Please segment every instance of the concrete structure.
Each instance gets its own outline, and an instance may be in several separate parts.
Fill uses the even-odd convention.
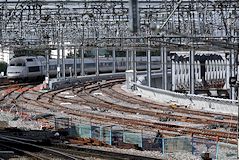
[[[9,64],[10,59],[13,57],[13,52],[8,48],[1,48],[1,45],[0,47],[0,61],[4,61]]]
[[[188,94],[177,93],[170,91],[159,89],[149,87],[138,84],[134,84],[137,91],[137,93],[146,98],[154,99],[155,100],[163,103],[174,104],[182,105],[186,106],[191,109],[196,109],[201,110],[214,112],[229,113],[234,115],[238,115],[238,101],[234,100],[229,100],[218,98],[207,97],[198,95]]]

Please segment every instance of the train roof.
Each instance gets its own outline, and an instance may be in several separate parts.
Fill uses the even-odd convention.
[[[19,57],[15,57],[10,60],[11,62],[11,60],[20,59],[25,59],[23,60],[30,59],[35,59],[33,58],[38,59],[45,59],[45,57],[41,56],[21,56]]]

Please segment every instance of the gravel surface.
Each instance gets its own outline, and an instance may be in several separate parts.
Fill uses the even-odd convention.
[[[109,151],[113,151],[130,154],[134,154],[151,157],[160,159],[160,158],[164,159],[185,160],[200,160],[201,158],[190,153],[186,152],[176,152],[173,154],[162,154],[158,151],[142,151],[131,149],[124,149],[112,148],[89,146],[83,146],[87,147],[99,149]],[[62,102],[55,100],[53,101],[56,102],[67,108],[75,109],[83,113],[88,113],[102,115],[102,116],[107,115],[112,115],[118,117],[123,117],[146,120],[146,119],[153,122],[157,122],[161,123],[158,118],[145,115],[124,113],[117,111],[112,110],[107,108],[104,112],[100,107],[96,110],[92,110],[94,109],[90,106],[73,104],[65,104]],[[93,124],[91,125],[98,124],[107,125],[112,124],[111,122],[107,123],[102,123],[95,120],[90,120],[83,118],[75,116],[69,115],[63,112],[55,112],[55,109],[51,110],[46,109],[37,107],[35,107],[32,105],[20,102],[19,105],[27,108],[32,115],[43,113],[50,113],[54,114],[58,117],[72,117],[72,121],[76,123],[82,122],[84,124]],[[119,100],[112,98],[110,98],[103,94],[98,91],[95,95],[96,96],[109,102],[112,102],[119,105],[123,107],[129,107],[137,109],[141,108],[142,109],[147,109],[147,107],[136,105],[138,104],[132,104]],[[219,153],[219,159],[224,159],[236,160],[236,151],[235,146],[231,147],[221,147]],[[31,128],[32,129],[37,129],[39,126],[39,124],[33,121],[28,121],[24,122],[20,119],[13,122],[13,121],[10,122],[11,126]],[[81,99],[73,94],[71,91],[67,91],[58,95],[71,99]],[[205,145],[197,145],[196,148],[201,153],[207,150],[213,154],[215,154],[215,149],[207,149]],[[192,124],[184,122],[180,122],[170,121],[169,124],[177,124],[183,126],[194,126]],[[144,131],[143,133],[145,137],[149,136],[152,137],[156,135],[156,131]],[[36,93],[32,94],[30,92],[23,95],[32,99],[36,99],[37,95]],[[6,114],[5,117],[0,114],[0,118],[7,120],[6,116],[11,119],[15,116]],[[120,87],[129,94],[133,94],[137,95],[137,93],[133,93],[128,91],[125,86]],[[194,125],[196,127],[202,127],[202,123],[198,125]],[[161,112],[163,111],[151,109],[152,111]],[[48,99],[44,97],[44,101],[48,102]],[[13,97],[16,95],[14,94],[11,96]],[[180,113],[175,113],[178,114]]]

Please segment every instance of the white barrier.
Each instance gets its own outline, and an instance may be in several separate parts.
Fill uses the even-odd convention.
[[[227,113],[231,114],[238,115],[238,101],[235,101],[218,98],[199,96],[201,95],[195,95],[187,94],[177,93],[170,91],[154,88],[149,87],[138,84],[134,84],[136,88],[138,93],[142,95],[144,97],[153,99],[157,101],[168,103],[175,103],[181,105],[185,105],[192,109],[196,109],[214,112],[218,112]]]
[[[190,75],[190,66],[189,61],[172,61],[172,90],[177,90],[182,88],[187,88],[189,87]],[[225,73],[227,72],[225,71],[229,71],[229,66],[227,69],[226,64],[227,62],[223,60],[206,60],[205,63],[206,70],[205,71],[205,80],[208,81],[224,80],[226,77]],[[200,61],[196,60],[194,66],[194,72],[196,81],[198,81],[199,83],[201,80],[201,65]],[[197,82],[195,82],[195,85],[198,85]],[[227,74],[227,77],[229,77],[229,74]]]

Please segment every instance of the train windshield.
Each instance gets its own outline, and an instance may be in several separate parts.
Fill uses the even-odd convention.
[[[11,59],[10,66],[25,66],[25,61],[22,59],[13,59],[12,61]]]
[[[35,60],[31,58],[29,58],[25,60],[27,60],[27,62],[33,62]]]

